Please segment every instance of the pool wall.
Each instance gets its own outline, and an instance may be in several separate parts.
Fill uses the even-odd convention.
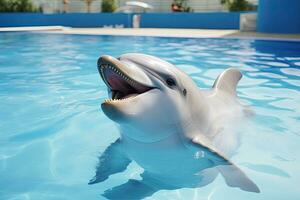
[[[192,28],[215,29],[239,29],[240,16],[240,12],[213,12],[211,13],[154,13],[146,13],[141,15],[141,27],[144,28],[150,27],[155,28]]]
[[[31,13],[0,13],[0,27],[8,27],[31,26],[54,26],[61,25],[59,26],[80,27],[100,27],[114,25],[122,25],[125,27],[131,27],[131,16],[127,14],[121,13],[113,13],[115,14],[107,13],[79,13],[57,14],[53,14]]]
[[[127,28],[132,26],[132,18],[133,14],[117,13],[79,13],[57,14],[27,13],[0,13],[0,27],[36,26],[52,26],[57,25],[75,27],[92,27],[115,26],[122,25]],[[145,28],[192,28],[215,29],[239,29],[239,22],[240,12],[215,12],[213,13],[147,13],[141,14],[141,18],[140,27]]]
[[[258,32],[271,33],[296,33],[300,34],[300,0],[259,0],[257,28]]]

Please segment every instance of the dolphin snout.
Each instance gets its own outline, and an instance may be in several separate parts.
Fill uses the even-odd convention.
[[[106,66],[107,65],[111,66],[116,69],[127,77],[142,85],[149,87],[154,87],[154,84],[149,77],[147,71],[141,66],[128,60],[121,59],[121,60],[118,59],[108,55],[103,55],[105,56],[101,56],[98,60],[98,70],[104,80],[105,76],[104,78],[101,73],[102,66]]]

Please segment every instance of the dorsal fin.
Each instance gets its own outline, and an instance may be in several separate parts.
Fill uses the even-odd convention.
[[[215,82],[214,81],[213,89],[218,90],[216,91],[220,90],[228,93],[235,96],[236,94],[236,87],[239,81],[242,77],[242,76],[241,72],[238,69],[230,68],[228,69],[227,69],[219,75]]]

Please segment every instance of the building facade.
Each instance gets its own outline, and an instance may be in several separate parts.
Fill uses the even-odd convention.
[[[67,6],[67,12],[73,13],[82,12],[87,12],[88,8],[85,0],[50,0],[52,1],[46,0],[31,0],[35,5],[42,8],[45,13],[62,13]],[[220,3],[220,0],[187,0],[187,4],[191,9],[192,12],[214,12],[227,11],[226,7]],[[149,12],[171,12],[171,5],[174,0],[138,0],[150,4],[155,8]],[[93,0],[90,6],[90,12],[101,12],[101,4],[102,0]],[[124,6],[126,2],[132,0],[115,0],[118,7]],[[248,0],[256,5],[257,0]],[[64,4],[64,2],[68,2],[68,5]]]

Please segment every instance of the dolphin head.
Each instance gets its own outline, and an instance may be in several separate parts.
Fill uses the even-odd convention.
[[[180,127],[189,122],[193,108],[193,104],[197,103],[200,97],[195,83],[183,72],[171,64],[158,58],[146,54],[129,53],[116,58],[106,55],[100,57],[98,61],[98,69],[100,74],[108,89],[109,98],[104,101],[101,106],[104,113],[108,117],[119,124],[121,129],[126,129],[122,133],[131,138],[143,142],[152,142],[161,140],[177,132]]]

